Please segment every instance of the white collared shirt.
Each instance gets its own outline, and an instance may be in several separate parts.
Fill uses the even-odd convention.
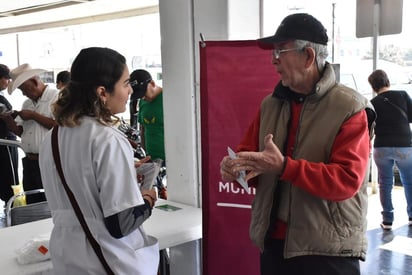
[[[148,237],[141,225],[129,234],[119,239],[113,238],[105,226],[104,218],[145,203],[137,184],[132,147],[120,131],[114,128],[102,125],[93,118],[83,117],[80,125],[75,127],[59,127],[58,134],[58,143],[62,165],[62,169],[68,185],[75,197],[91,231],[101,247],[106,260],[116,274],[153,275],[157,273],[159,254],[157,246],[149,248]],[[55,274],[104,274],[103,268],[92,249],[90,244],[74,212],[60,179],[52,156],[51,135],[51,130],[46,136],[40,150],[39,163],[46,196],[53,216],[54,227],[50,239],[50,245],[51,257]]]
[[[46,134],[49,130],[34,120],[24,120],[18,115],[15,120],[18,126],[23,126],[23,131],[21,137],[21,144],[22,148],[25,153],[39,153],[39,148]],[[58,90],[47,86],[42,95],[37,102],[30,99],[26,99],[23,103],[22,110],[31,110],[36,112],[44,116],[48,117],[53,118],[51,106],[58,98]]]

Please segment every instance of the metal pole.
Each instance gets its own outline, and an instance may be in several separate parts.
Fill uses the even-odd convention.
[[[17,66],[21,65],[20,64],[20,55],[19,40],[19,36],[20,35],[16,34],[16,49],[17,53],[16,51],[17,57]]]
[[[377,66],[378,54],[378,41],[380,25],[380,10],[381,0],[375,0],[374,4],[374,8],[373,13],[374,11],[373,18],[373,43],[372,47],[373,53],[373,70],[376,70]]]
[[[265,0],[259,0],[259,37],[263,37],[264,35],[264,25],[263,23],[264,19],[264,11],[263,13],[264,8],[264,4],[263,1]]]

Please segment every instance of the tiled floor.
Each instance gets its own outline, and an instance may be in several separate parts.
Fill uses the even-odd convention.
[[[393,191],[393,202],[395,210],[394,213],[395,218],[392,231],[385,231],[380,228],[381,216],[380,212],[381,208],[379,198],[379,193],[369,195],[368,226],[368,230],[367,234],[368,242],[368,251],[365,262],[361,262],[361,267],[362,275],[408,275],[412,274],[412,252],[411,248],[412,238],[412,227],[408,226],[408,216],[406,212],[406,203],[403,187],[395,187]],[[380,245],[396,242],[396,250],[392,250],[382,249]],[[397,243],[399,239],[402,243]],[[405,252],[401,251],[402,248]]]
[[[412,274],[412,228],[406,224],[390,231],[385,231],[379,228],[370,230],[367,232],[368,242],[368,250],[365,262],[361,262],[361,267],[362,275],[408,275]]]

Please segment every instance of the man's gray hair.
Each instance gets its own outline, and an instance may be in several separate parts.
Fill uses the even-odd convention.
[[[296,40],[295,39],[294,44],[296,48],[303,49],[307,47],[310,47],[314,49],[316,56],[316,61],[318,68],[319,72],[323,72],[326,63],[326,59],[328,55],[327,45],[324,45],[303,40]]]

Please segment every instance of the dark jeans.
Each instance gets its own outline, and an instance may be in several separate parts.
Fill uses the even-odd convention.
[[[23,187],[25,191],[27,191],[35,189],[41,189],[43,188],[38,160],[31,160],[26,157],[22,159],[23,169]],[[33,194],[35,195],[26,196],[26,200],[27,204],[43,201],[47,200],[46,199],[44,194]]]
[[[18,173],[18,154],[17,147],[11,146],[0,146],[0,199],[7,203],[7,202],[13,195],[13,191],[11,185],[19,184]]]
[[[265,243],[265,248],[260,258],[261,275],[342,275],[360,275],[360,267],[358,258],[311,255],[309,256],[300,256],[287,259],[283,259],[284,241],[282,240],[270,240]]]

